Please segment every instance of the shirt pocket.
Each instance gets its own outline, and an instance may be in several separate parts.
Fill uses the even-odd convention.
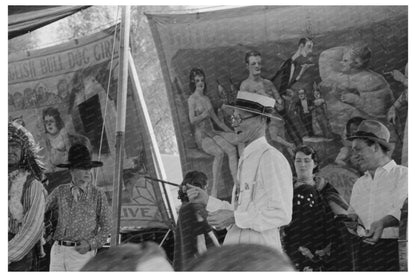
[[[240,188],[240,195],[238,200],[238,204],[239,208],[245,209],[246,211],[253,199],[253,189],[255,185],[255,182],[251,181],[252,182],[244,182]]]

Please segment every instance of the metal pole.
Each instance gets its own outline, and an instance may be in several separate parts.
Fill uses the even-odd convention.
[[[180,185],[178,184],[163,180],[155,178],[148,176],[144,176],[144,178],[155,181],[165,183],[173,186],[180,187]]]
[[[152,126],[150,118],[145,102],[139,79],[134,65],[134,61],[132,56],[130,52],[129,59],[129,68],[132,80],[133,89],[136,93],[134,94],[139,108],[142,112],[142,115],[144,119],[145,131],[148,138],[150,138],[150,147],[154,163],[157,176],[161,176],[162,180],[166,178],[162,161]],[[162,203],[159,207],[161,210],[163,220],[168,221],[170,226],[175,226],[175,222],[177,218],[176,210],[172,209],[170,203],[173,203],[173,199],[170,192],[163,188],[163,183],[156,188],[156,197],[161,196]],[[166,216],[170,217],[172,218],[166,218]]]
[[[113,223],[111,233],[111,247],[117,246],[119,243],[120,215],[121,203],[121,188],[123,173],[124,146],[125,136],[126,106],[127,91],[128,69],[129,33],[130,35],[130,6],[123,6],[122,11],[120,48],[120,62],[118,82],[117,107],[116,132],[116,151],[115,168],[113,180],[113,197],[112,201],[113,213]]]

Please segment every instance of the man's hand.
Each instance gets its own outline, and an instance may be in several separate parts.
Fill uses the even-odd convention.
[[[348,104],[356,105],[360,101],[360,97],[358,95],[351,93],[343,93],[341,96],[341,101]]]
[[[354,230],[356,230],[356,229],[358,225],[358,215],[353,213],[346,215],[352,220],[345,220],[344,223],[347,228]]]
[[[380,220],[372,223],[368,232],[365,236],[364,242],[372,245],[376,243],[380,238],[384,229],[384,225],[382,220]]]
[[[209,224],[217,229],[223,229],[235,223],[234,212],[230,210],[221,209],[209,214],[207,218],[208,224]]]
[[[79,253],[82,254],[84,254],[91,250],[90,248],[90,244],[85,240],[82,240],[80,243],[80,245],[75,246],[75,250]]]
[[[209,197],[208,193],[204,190],[198,187],[187,184],[187,194],[190,202],[193,203],[202,204],[205,206],[207,205]]]

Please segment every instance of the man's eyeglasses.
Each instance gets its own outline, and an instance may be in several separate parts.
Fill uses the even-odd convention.
[[[244,118],[239,115],[240,114],[236,115],[232,114],[234,115],[231,115],[231,122],[233,126],[238,126],[240,125],[242,121],[258,116],[259,116],[258,114],[254,114],[250,116],[244,117]]]

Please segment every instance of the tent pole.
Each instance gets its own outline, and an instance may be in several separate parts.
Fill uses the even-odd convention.
[[[119,242],[120,219],[121,201],[121,189],[123,174],[124,145],[125,137],[126,107],[128,73],[128,57],[129,45],[130,23],[130,6],[122,6],[122,12],[121,27],[120,31],[121,35],[120,44],[120,61],[118,83],[117,106],[116,131],[116,138],[115,165],[113,181],[112,215],[113,217],[111,233],[111,247],[117,246]]]
[[[156,176],[160,176],[162,179],[166,179],[166,176],[162,160],[150,118],[145,101],[143,92],[140,83],[131,52],[129,52],[129,73],[131,78],[132,88],[134,92],[134,97],[139,110],[141,111],[144,122],[146,137],[150,139],[150,147],[156,172]],[[158,206],[161,211],[162,217],[167,223],[170,228],[174,228],[177,217],[176,210],[172,206],[174,201],[170,192],[166,190],[164,183],[168,183],[165,181],[145,176],[145,178],[153,181],[157,181],[156,186],[154,186],[157,200],[159,201],[157,196],[158,194],[162,195],[161,203],[158,202]],[[166,212],[164,211],[161,209],[166,209]],[[165,217],[167,213],[168,218]]]

